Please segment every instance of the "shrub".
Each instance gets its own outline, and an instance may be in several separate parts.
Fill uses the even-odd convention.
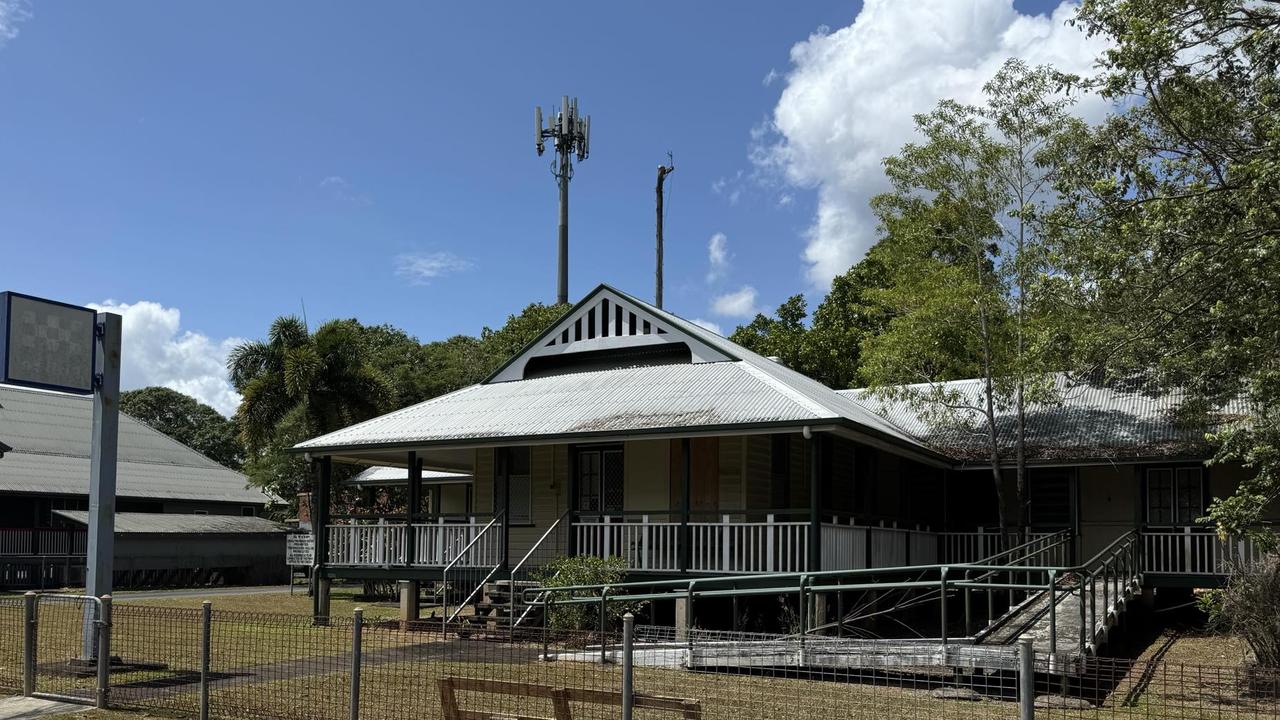
[[[628,570],[625,560],[617,557],[603,558],[592,556],[562,556],[539,568],[533,575],[533,580],[543,587],[549,588],[590,585],[601,586],[621,583],[625,580]],[[554,591],[547,600],[552,603],[548,623],[550,627],[560,630],[595,630],[599,628],[599,603],[553,604],[570,598],[599,597],[601,592],[593,590]],[[622,617],[628,612],[637,613],[645,606],[645,602],[631,602],[608,600],[606,608],[606,623],[612,627],[620,626]]]
[[[1211,624],[1222,627],[1241,638],[1252,651],[1254,662],[1262,668],[1280,668],[1280,602],[1280,555],[1272,553],[1256,563],[1232,566],[1226,586],[1220,591],[1209,596],[1201,605],[1209,612]]]

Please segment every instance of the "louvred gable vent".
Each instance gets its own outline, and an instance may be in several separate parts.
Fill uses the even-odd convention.
[[[619,363],[627,365],[651,363],[657,364],[717,362],[736,359],[721,348],[716,340],[709,340],[683,326],[678,319],[631,297],[602,285],[565,315],[534,344],[511,359],[484,382],[515,381],[550,372],[562,372],[577,366],[602,368]],[[531,373],[525,373],[531,362]],[[672,346],[658,351],[659,346]]]
[[[601,337],[620,337],[655,334],[660,335],[668,334],[666,329],[641,317],[637,317],[636,313],[616,303],[611,303],[608,298],[601,298],[598,303],[589,308],[585,314],[574,322],[572,328],[566,328],[545,343],[543,347],[553,347],[567,345],[580,340]]]

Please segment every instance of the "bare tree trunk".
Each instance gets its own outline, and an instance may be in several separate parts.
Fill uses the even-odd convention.
[[[1008,531],[1003,484],[1001,473],[997,426],[995,420],[994,405],[993,368],[992,355],[993,351],[987,313],[980,298],[978,310],[983,349],[984,409],[988,432],[989,453],[997,501],[998,517],[1002,543],[1007,536]],[[981,272],[981,261],[979,257],[979,272]]]

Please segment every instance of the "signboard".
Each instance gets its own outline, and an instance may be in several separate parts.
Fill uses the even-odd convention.
[[[4,291],[0,296],[0,382],[86,394],[93,393],[96,312],[91,309]]]
[[[290,566],[298,566],[311,567],[314,563],[315,552],[314,537],[311,533],[289,533],[286,537],[286,564]]]

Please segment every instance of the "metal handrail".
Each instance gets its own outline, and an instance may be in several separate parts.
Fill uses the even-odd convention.
[[[1037,549],[1038,552],[1063,543],[1071,539],[1073,532],[1069,529],[1063,529],[1052,534],[1025,542],[992,555],[978,560],[976,564],[996,564],[1002,556],[1008,555],[1028,548],[1033,545],[1053,540],[1047,547]],[[1034,555],[1026,555],[1009,561],[1010,563],[1025,559]]]
[[[442,599],[442,617],[444,629],[447,629],[447,624],[454,619],[498,569],[502,564],[500,560],[484,578],[459,605],[457,610],[450,616],[448,609],[448,573],[476,544],[483,537],[506,515],[505,509],[495,516],[450,562],[442,571],[441,580],[443,588]]]
[[[510,571],[509,604],[509,611],[508,615],[511,629],[513,629],[523,621],[532,608],[532,604],[527,604],[525,612],[517,619],[515,615],[516,583],[516,575],[524,566],[530,558],[542,545],[547,539],[573,511],[567,509],[556,519]]]

